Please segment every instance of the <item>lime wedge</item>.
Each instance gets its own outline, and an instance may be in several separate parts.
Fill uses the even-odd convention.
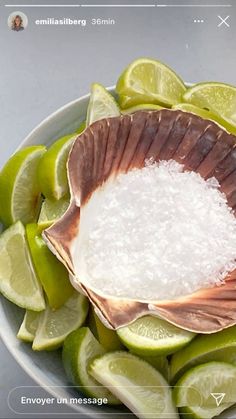
[[[86,297],[74,291],[73,295],[67,300],[63,306],[56,310],[52,310],[49,306],[41,313],[38,322],[38,326],[32,346],[33,350],[41,351],[42,350],[52,350],[60,347],[67,336],[83,324],[86,318],[88,311],[88,301]]]
[[[54,142],[41,159],[38,170],[38,179],[41,191],[46,198],[59,200],[67,194],[68,194],[69,190],[67,175],[66,165],[69,153],[75,138],[78,134],[74,133],[63,137]]]
[[[81,134],[86,128],[86,121],[83,121],[75,131],[76,134]]]
[[[134,113],[138,111],[142,111],[159,110],[163,109],[163,107],[159,105],[151,104],[141,104],[139,105],[133,106],[126,109],[122,110],[122,114],[130,114]]]
[[[88,107],[87,112],[86,125],[89,126],[94,122],[101,119],[111,117],[119,116],[120,112],[119,108],[115,100],[111,94],[100,84],[94,83],[91,87],[91,93]]]
[[[199,116],[204,119],[211,120],[215,122],[222,127],[228,131],[229,133],[236,134],[236,126],[234,126],[219,116],[205,109],[200,108],[194,105],[187,103],[181,103],[177,105],[175,105],[171,108],[181,110],[187,112],[192,113]]]
[[[36,332],[38,326],[38,322],[40,314],[40,313],[29,310],[26,310],[23,321],[18,332],[17,337],[18,338],[24,341],[29,342],[33,342]]]
[[[91,307],[89,313],[89,325],[94,335],[99,342],[104,348],[105,350],[109,351],[113,351],[118,350],[123,348],[123,346],[120,341],[115,331],[111,329],[108,329],[101,321],[97,315],[96,315],[93,307]]]
[[[199,335],[187,346],[177,353],[173,355],[171,361],[170,374],[172,383],[176,382],[186,371],[194,366],[211,361],[219,361],[231,363],[236,365],[236,326],[231,327],[216,333],[207,335]]]
[[[202,83],[196,84],[192,87],[187,90],[183,96],[183,101],[199,107],[210,111],[224,119],[236,127],[236,87],[227,84],[214,82],[208,82],[206,83]]]
[[[235,403],[236,385],[236,367],[226,363],[220,362],[211,362],[196,367],[190,370],[178,381],[174,390],[174,398],[181,414],[186,415],[186,417],[204,419],[210,419],[218,415]],[[222,394],[222,402],[217,406],[216,398]]]
[[[131,97],[124,95],[119,95],[119,103],[121,110],[121,114],[132,113],[134,108],[136,113],[137,110],[160,110],[167,107],[162,105],[158,105],[150,103],[144,103],[137,104],[137,102],[139,103],[139,97],[137,100],[137,96],[133,96]]]
[[[68,208],[69,204],[69,198],[63,198],[59,200],[54,200],[46,198],[43,203],[41,209],[38,221],[38,226],[41,231],[47,228],[57,221],[57,220],[61,218]]]
[[[105,388],[90,376],[87,370],[90,361],[95,357],[105,354],[105,350],[95,338],[88,327],[82,327],[69,335],[64,342],[63,351],[63,355],[62,355],[64,367],[70,381],[75,385],[80,387],[86,396],[98,398],[107,398],[109,404],[120,404],[119,400],[115,397]]]
[[[139,103],[139,97],[135,96],[130,97],[125,95],[120,94],[119,97],[119,104],[121,109],[121,113],[123,114],[136,112],[138,110],[160,110],[167,107],[160,104],[150,103]]]
[[[124,71],[121,75],[117,83],[116,90],[118,94],[123,99],[118,101],[122,108],[145,103],[150,104],[152,103],[162,105],[169,107],[182,101],[182,97],[186,90],[186,88],[182,80],[178,77],[176,73],[167,66],[156,60],[145,58],[141,58],[132,62]],[[128,100],[128,98],[132,99],[132,104]]]
[[[179,328],[165,321],[154,316],[145,316],[126,326],[118,329],[117,333],[123,344],[133,352],[139,355],[151,356],[166,355],[172,354],[190,342],[195,335],[192,333]]]
[[[146,362],[132,354],[122,351],[108,353],[96,359],[90,364],[89,373],[98,381],[105,386],[129,408],[134,414],[140,418],[158,418],[162,419],[166,417],[171,418],[178,418],[177,412],[172,400],[171,390],[166,381],[158,371]]]
[[[40,281],[47,296],[49,305],[52,309],[56,309],[62,306],[72,294],[74,290],[70,282],[68,272],[62,263],[51,253],[41,236],[39,227],[35,224],[28,224],[26,227],[26,233],[31,255],[37,276]]]
[[[168,382],[169,382],[169,365],[167,357],[163,356],[143,356],[143,355],[139,357],[141,358],[147,362],[159,371]]]
[[[29,253],[25,236],[25,229],[21,222],[17,222],[2,233],[0,237],[0,291],[4,296],[15,304],[26,309],[37,311],[41,311],[45,308],[45,304],[41,286],[36,277],[34,272]]]
[[[45,146],[31,146],[15,153],[4,166],[0,175],[0,194],[1,198],[0,209],[0,218],[7,227],[19,220],[24,224],[36,221],[39,211],[41,200],[40,189],[37,180],[37,171],[39,162],[46,150]]]
[[[139,105],[136,104],[139,103],[139,97],[138,100],[136,96],[132,96],[132,97],[120,94],[119,93],[119,98],[118,98],[120,109],[121,107],[121,111],[123,114],[125,110],[128,109],[133,108]],[[141,104],[142,106],[142,103]]]

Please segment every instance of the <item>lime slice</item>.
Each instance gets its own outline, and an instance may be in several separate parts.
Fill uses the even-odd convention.
[[[41,191],[46,198],[53,199],[53,198],[58,200],[65,196],[69,192],[69,188],[68,184],[67,175],[66,165],[69,153],[75,138],[78,134],[73,133],[69,135],[65,136],[54,142],[41,159],[38,170],[38,178]]]
[[[129,348],[134,354],[150,356],[167,355],[172,354],[190,342],[195,335],[192,333],[179,328],[165,321],[154,316],[145,316],[126,326],[118,329],[117,333],[123,344]]]
[[[236,367],[226,363],[220,362],[211,362],[196,367],[190,370],[178,381],[174,390],[174,397],[176,404],[180,409],[180,414],[186,414],[186,417],[192,417],[202,419],[210,419],[218,415],[223,411],[231,406],[235,403],[236,385]],[[222,394],[222,402],[218,407],[217,405],[216,398]]]
[[[52,309],[56,309],[62,306],[72,294],[74,290],[70,282],[68,272],[62,263],[51,253],[41,236],[39,227],[35,224],[28,224],[26,227],[26,233],[31,255],[37,276],[40,281],[47,296],[49,305]]]
[[[97,315],[96,315],[93,307],[91,307],[89,313],[89,325],[94,335],[99,342],[104,348],[105,350],[109,351],[113,351],[118,350],[123,348],[123,346],[120,341],[115,331],[111,329],[108,329],[101,321]]]
[[[35,275],[29,253],[25,236],[25,229],[21,222],[17,222],[2,233],[0,237],[0,290],[4,296],[18,306],[31,310],[40,311],[45,308],[45,304],[42,289]]]
[[[129,65],[121,75],[117,83],[116,90],[119,96],[122,96],[122,101],[119,102],[122,108],[145,103],[149,104],[152,103],[162,105],[169,107],[182,101],[182,97],[186,90],[186,88],[182,80],[178,77],[176,73],[167,66],[156,60],[146,58],[142,58],[134,61]],[[129,102],[127,98],[133,99],[133,103]]]
[[[56,310],[52,310],[49,306],[40,314],[38,326],[33,343],[32,348],[37,351],[44,350],[52,350],[61,346],[67,336],[83,324],[86,318],[88,311],[88,301],[86,297],[74,290],[73,294],[66,302],[63,306]]]
[[[82,327],[69,335],[64,342],[63,351],[63,355],[62,355],[64,367],[70,381],[75,385],[81,387],[84,394],[90,397],[101,398],[107,398],[109,404],[120,404],[119,400],[115,397],[104,387],[90,376],[87,370],[90,361],[95,357],[105,354],[105,350],[95,338],[88,327]]]
[[[219,116],[227,121],[232,125],[236,126],[236,87],[227,84],[214,82],[209,82],[203,83],[196,84],[192,87],[188,89],[185,93],[183,97],[183,101],[190,103],[194,105],[208,110]]]
[[[158,371],[146,362],[132,354],[122,351],[107,353],[91,362],[89,369],[89,373],[98,381],[105,386],[116,396],[135,414],[140,418],[144,418],[153,417],[163,419],[164,417],[173,418],[179,418],[172,400],[171,390],[166,381]]]
[[[1,198],[0,211],[0,218],[7,227],[19,220],[24,224],[35,221],[38,215],[41,201],[40,189],[37,180],[37,171],[40,159],[47,149],[43,146],[32,146],[19,151],[11,157],[2,170],[0,177],[0,194]]]
[[[119,116],[120,112],[119,108],[115,100],[111,94],[100,84],[94,83],[91,87],[91,93],[88,107],[87,112],[86,125],[89,126],[94,122],[101,119],[111,117]]]
[[[159,110],[163,109],[163,107],[159,105],[151,104],[142,104],[134,106],[133,106],[126,109],[122,110],[122,114],[130,114],[134,113],[138,111],[141,111]]]
[[[197,115],[204,119],[211,120],[215,122],[222,127],[228,131],[229,133],[236,134],[236,126],[234,126],[219,116],[214,114],[211,112],[205,109],[200,108],[194,105],[187,103],[180,103],[182,104],[175,105],[171,108],[176,109],[177,109]]]
[[[211,361],[219,361],[231,363],[236,365],[236,326],[231,327],[216,333],[207,335],[198,335],[188,346],[172,356],[170,370],[171,382],[176,382],[186,371],[194,366]]]
[[[33,342],[36,332],[38,326],[38,322],[40,314],[37,312],[29,310],[26,310],[23,321],[18,332],[17,337],[18,338],[24,341],[29,342]]]
[[[59,219],[61,218],[68,208],[69,204],[69,198],[63,198],[59,200],[57,200],[47,199],[49,198],[45,199],[42,205],[39,217],[38,224],[39,228],[41,231],[50,226],[54,223]]]

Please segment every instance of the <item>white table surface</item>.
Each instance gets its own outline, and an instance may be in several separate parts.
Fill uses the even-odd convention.
[[[236,56],[235,49],[236,29],[236,7],[235,0],[220,2],[234,4],[232,8],[154,8],[48,8],[4,7],[5,2],[1,1],[0,12],[0,142],[1,149],[0,158],[0,167],[3,164],[32,128],[53,111],[70,101],[88,92],[90,84],[95,81],[108,85],[114,84],[121,70],[131,61],[140,56],[155,57],[169,64],[187,81],[217,80],[236,84]],[[0,418],[14,418],[20,416],[13,413],[7,405],[7,395],[14,386],[25,385],[30,386],[35,384],[17,364],[2,342],[0,348]],[[76,27],[36,26],[33,20],[48,17],[74,17],[87,19],[87,27]],[[17,34],[7,28],[7,18],[10,13],[19,9],[27,14],[29,21],[27,29]],[[91,26],[90,21],[92,17],[113,18],[117,21],[114,26]],[[219,27],[220,20],[219,15],[224,18],[229,15],[230,28],[223,24]],[[50,4],[72,4],[76,1],[63,2],[51,0]],[[172,5],[181,3],[173,0],[164,2]],[[204,23],[193,23],[194,19],[204,19]],[[10,4],[19,4],[19,1],[12,0]],[[182,3],[197,3],[184,0]],[[28,1],[27,4],[34,4],[37,2]],[[132,1],[120,3],[132,4]],[[58,413],[55,409],[53,418]],[[90,1],[94,4],[102,2]]]

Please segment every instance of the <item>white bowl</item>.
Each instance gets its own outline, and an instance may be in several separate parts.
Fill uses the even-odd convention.
[[[60,351],[48,352],[34,352],[29,344],[24,343],[17,339],[16,336],[23,317],[24,311],[8,301],[3,297],[1,297],[0,314],[0,333],[5,344],[15,359],[32,379],[39,385],[44,388],[55,397],[62,398],[79,397],[78,392],[70,386],[64,371],[61,360]],[[53,141],[62,136],[75,130],[85,118],[89,98],[89,94],[67,104],[52,114],[39,124],[26,138],[19,147],[19,149],[32,145],[41,144],[50,145]],[[79,413],[90,418],[101,418],[114,419],[114,416],[119,416],[123,419],[131,416],[124,407],[115,408],[102,406],[73,405],[72,407]],[[231,409],[228,413],[220,417],[231,419],[236,418],[236,409]],[[108,89],[113,93],[115,89],[112,87]]]

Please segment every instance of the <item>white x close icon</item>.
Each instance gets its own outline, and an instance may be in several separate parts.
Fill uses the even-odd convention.
[[[220,27],[224,24],[228,27],[230,27],[230,25],[227,21],[230,17],[230,15],[229,15],[224,18],[222,18],[219,14],[218,17],[220,20],[220,24],[219,22],[218,27]]]

